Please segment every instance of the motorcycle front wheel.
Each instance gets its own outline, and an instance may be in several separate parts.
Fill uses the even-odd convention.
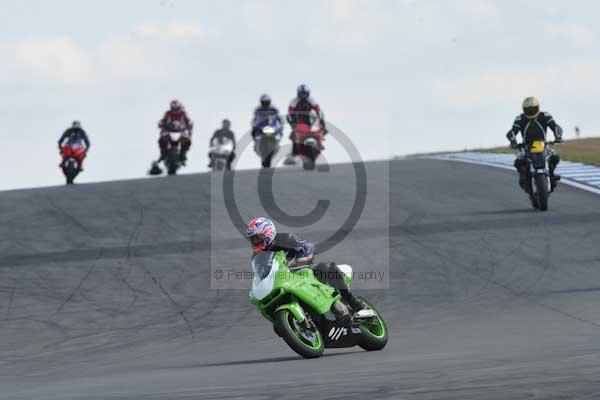
[[[275,331],[279,334],[292,350],[304,358],[317,358],[321,356],[324,350],[324,342],[321,334],[318,328],[313,324],[308,328],[303,326],[300,322],[296,320],[292,313],[288,309],[284,309],[277,312],[275,316]]]
[[[542,174],[535,175],[535,179],[537,203],[540,211],[547,211],[548,207],[548,200],[549,194],[548,181],[546,175]]]
[[[317,150],[312,146],[306,146],[305,144],[304,149],[304,157],[302,157],[303,161],[303,166],[305,170],[314,170],[315,168],[315,161],[317,157]]]
[[[179,156],[177,149],[173,148],[169,153],[166,161],[167,171],[168,175],[175,175],[179,166],[178,164],[178,160]]]

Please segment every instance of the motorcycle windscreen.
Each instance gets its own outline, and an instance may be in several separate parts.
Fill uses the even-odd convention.
[[[250,295],[260,300],[267,296],[273,289],[275,282],[276,273],[279,268],[279,264],[275,257],[276,253],[267,251],[260,253],[253,256],[252,261],[253,280],[252,289]]]
[[[268,276],[272,269],[274,260],[275,254],[274,252],[266,251],[262,252],[254,255],[252,259],[252,269],[254,274],[258,279],[259,281],[264,279]]]
[[[229,156],[233,150],[234,146],[232,141],[228,139],[219,140],[217,139],[213,139],[211,152],[217,155],[225,156]]]

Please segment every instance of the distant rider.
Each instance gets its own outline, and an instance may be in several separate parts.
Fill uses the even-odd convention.
[[[293,235],[288,233],[278,233],[274,224],[271,220],[263,217],[257,217],[249,222],[245,234],[246,238],[251,242],[254,254],[260,253],[264,251],[271,251],[275,252],[283,250],[287,253],[287,260],[296,259],[298,265],[307,265],[313,261],[316,251],[316,246],[311,242],[299,239]],[[343,298],[352,308],[355,313],[366,306],[351,293],[348,286],[344,281],[342,272],[334,262],[329,263],[319,263],[317,266],[311,267],[315,273],[315,277],[322,282],[330,285],[337,289]]]
[[[540,112],[540,105],[538,100],[534,97],[528,97],[522,102],[523,113],[516,117],[513,126],[506,136],[510,142],[510,146],[515,149],[518,147],[517,136],[520,132],[523,138],[523,143],[528,146],[532,144],[534,140],[540,140],[546,142],[546,132],[549,127],[553,132],[556,143],[561,143],[563,131],[550,114],[546,112]],[[524,189],[527,179],[527,172],[528,164],[524,154],[520,154],[515,161],[514,165],[519,174],[519,185]],[[561,158],[557,154],[552,153],[548,160],[549,170],[552,188],[555,188],[556,182],[561,179],[559,175],[554,174],[555,169]]]
[[[295,126],[300,123],[311,125],[311,120],[310,115],[312,110],[318,116],[321,126],[326,134],[324,115],[319,105],[310,95],[310,89],[306,84],[302,84],[297,87],[297,95],[290,103],[288,109],[288,114],[287,119],[290,124],[292,131],[290,138],[292,142],[292,152],[286,161],[287,164],[291,161],[292,157],[297,155],[297,151],[294,145],[296,139],[295,134]]]
[[[264,93],[260,98],[260,105],[255,108],[252,123],[252,136],[256,141],[256,136],[260,134],[260,124],[272,117],[276,118],[282,124],[281,118],[279,114],[279,110],[274,106],[273,107],[272,102],[270,96]]]
[[[82,128],[80,121],[73,121],[72,125],[63,133],[58,141],[58,147],[62,154],[70,152],[73,147],[85,145],[85,151],[81,153],[81,155],[78,159],[79,170],[83,172],[83,161],[90,146],[90,142],[86,132]],[[60,167],[63,166],[61,161]]]
[[[230,170],[231,168],[231,164],[235,157],[235,151],[236,143],[235,136],[234,132],[230,130],[231,124],[229,119],[223,119],[221,129],[216,130],[209,141],[209,147],[212,147],[212,143],[215,138],[219,140],[224,139],[228,139],[232,141],[234,146],[234,151],[232,151],[227,161],[227,169]],[[208,167],[212,169],[212,164],[213,160],[212,158],[212,154],[209,152],[208,156],[210,161]]]
[[[160,160],[166,159],[169,141],[169,133],[173,131],[173,127],[178,125],[181,126],[183,130],[182,135],[182,144],[180,158],[181,162],[184,166],[187,159],[187,153],[191,145],[191,138],[193,127],[193,122],[188,116],[181,102],[177,100],[171,100],[169,111],[166,111],[163,117],[159,122],[158,126],[161,131],[160,133],[159,144],[161,155]]]

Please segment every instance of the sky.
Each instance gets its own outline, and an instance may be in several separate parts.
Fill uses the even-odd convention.
[[[238,137],[246,133],[260,94],[269,93],[277,107],[285,111],[299,83],[309,84],[328,121],[337,127],[354,143],[365,161],[412,153],[491,146],[506,143],[504,137],[526,96],[534,95],[565,129],[567,139],[574,136],[573,127],[579,124],[583,136],[600,136],[596,106],[600,88],[600,29],[595,21],[600,13],[600,3],[594,1],[438,0],[331,0],[327,1],[249,0],[198,1],[192,0],[66,1],[3,0],[0,9],[0,137],[4,145],[4,167],[0,171],[0,190],[62,184],[57,143],[58,137],[73,120],[80,120],[93,142],[79,183],[144,177],[151,161],[157,157],[158,122],[173,97],[181,100],[196,124],[186,173],[207,171],[207,140],[223,118],[229,118]],[[335,138],[329,138],[324,155],[331,162],[347,161],[349,157]],[[259,158],[248,150],[239,161],[239,168],[258,168]]]

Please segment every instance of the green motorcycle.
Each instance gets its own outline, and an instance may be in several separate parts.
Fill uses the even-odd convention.
[[[371,304],[361,299],[368,306],[364,309],[352,314],[350,306],[344,301],[338,291],[332,287],[319,281],[309,266],[295,266],[293,261],[288,263],[285,252],[265,252],[255,255],[252,260],[253,284],[250,293],[250,301],[257,306],[262,315],[273,323],[274,330],[296,353],[306,358],[315,358],[321,356],[325,348],[338,348],[358,346],[368,351],[380,350],[387,344],[388,332],[384,320]],[[352,268],[348,265],[337,265],[343,273],[345,281],[349,284],[352,278]]]

